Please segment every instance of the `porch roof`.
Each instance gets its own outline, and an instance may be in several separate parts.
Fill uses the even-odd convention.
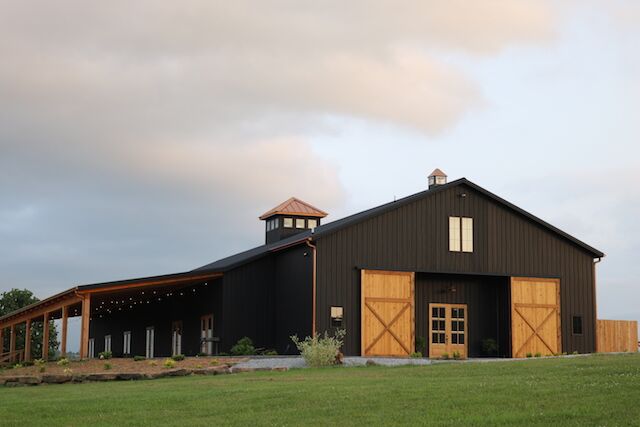
[[[30,305],[29,305],[0,317],[0,328],[8,327],[12,324],[22,322],[28,318],[32,319],[45,313],[59,310],[62,305],[67,305],[81,302],[83,296],[89,294],[147,287],[177,284],[202,279],[202,280],[222,277],[222,272],[187,272],[172,274],[106,282],[82,285],[79,285]]]

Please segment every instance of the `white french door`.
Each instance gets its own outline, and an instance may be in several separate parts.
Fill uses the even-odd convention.
[[[130,355],[131,351],[131,331],[125,331],[123,334],[123,354],[126,355]]]
[[[146,330],[146,346],[145,357],[149,359],[154,357],[154,343],[155,339],[154,327],[147,327]]]
[[[201,317],[201,352],[211,356],[213,352],[213,344],[212,340],[213,336],[213,315],[209,314]]]
[[[182,342],[182,321],[174,321],[172,325],[172,354],[173,356],[182,354],[181,344]]]
[[[111,352],[111,335],[106,335],[105,338],[104,352]]]

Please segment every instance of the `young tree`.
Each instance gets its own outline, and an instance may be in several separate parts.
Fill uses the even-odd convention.
[[[26,289],[21,290],[15,288],[0,294],[0,316],[3,316],[14,311],[40,301],[34,296],[32,292]],[[42,357],[43,322],[32,322],[31,333],[31,356],[33,360]],[[57,329],[54,323],[50,322],[48,350],[49,357],[53,357],[57,352],[59,344],[58,340]],[[16,327],[16,349],[24,348],[25,338],[25,325],[21,324]],[[5,333],[3,337],[4,342],[2,349],[8,350],[10,337]]]

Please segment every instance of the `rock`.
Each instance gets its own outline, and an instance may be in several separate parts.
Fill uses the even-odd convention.
[[[143,374],[141,373],[119,373],[121,374],[117,374],[117,380],[127,381],[128,380],[140,380],[148,378]]]
[[[217,367],[213,368],[201,368],[193,369],[193,374],[198,375],[216,375],[216,374],[219,369]]]
[[[61,384],[66,383],[72,381],[73,377],[69,375],[44,374],[42,377],[42,381],[43,383],[52,384]]]
[[[148,379],[156,379],[166,377],[169,375],[168,371],[160,371],[158,372],[154,372],[145,374],[145,377]]]
[[[249,372],[253,372],[257,369],[254,368],[244,367],[233,367],[230,369],[231,373],[238,373]]]
[[[37,385],[41,383],[41,379],[37,377],[27,376],[17,376],[13,377],[5,377],[5,386],[12,387],[16,386],[20,386]]]
[[[72,381],[75,383],[81,383],[85,381],[86,381],[86,379],[87,375],[83,374],[74,374],[72,377]]]
[[[171,370],[167,372],[167,376],[187,376],[193,373],[192,369],[182,368],[180,369]]]
[[[218,367],[210,368],[214,375],[220,375],[229,374],[231,373],[231,369],[229,367],[225,366],[220,366]]]
[[[88,374],[86,377],[86,381],[113,381],[117,379],[117,374],[105,373],[103,374]]]
[[[284,372],[289,370],[289,368],[287,367],[275,367],[271,369],[273,371]]]
[[[376,362],[370,359],[369,358],[366,362],[366,366],[374,366],[379,365]]]

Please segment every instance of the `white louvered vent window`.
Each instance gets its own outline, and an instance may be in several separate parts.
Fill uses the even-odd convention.
[[[466,218],[461,218],[462,222],[462,252],[473,252],[473,218]]]
[[[461,242],[460,217],[449,217],[449,250],[452,251],[459,252],[461,249]]]
[[[455,252],[462,252],[473,253],[473,218],[463,217],[449,217],[449,250]]]

